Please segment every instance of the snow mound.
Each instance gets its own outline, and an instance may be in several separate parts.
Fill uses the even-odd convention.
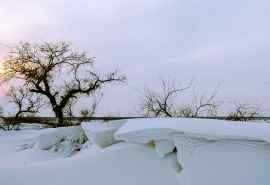
[[[177,157],[182,169],[178,176],[179,183],[186,185],[198,185],[196,184],[205,185],[226,185],[230,184],[237,185],[253,185],[257,184],[264,185],[268,185],[270,181],[269,171],[270,169],[270,148],[267,143],[259,142],[253,142],[241,140],[226,140],[212,141],[187,137],[177,137],[175,141],[177,149]]]
[[[270,181],[269,171],[270,171],[270,124],[254,123],[244,124],[226,121],[199,119],[137,119],[130,121],[115,133],[115,138],[136,143],[147,143],[152,142],[156,143],[156,150],[159,156],[163,157],[168,153],[172,152],[175,145],[177,150],[177,159],[182,168],[178,175],[179,185],[214,185],[216,184],[225,185],[231,184],[238,185],[252,185],[257,184],[264,185],[268,185]]]
[[[75,127],[60,128],[56,128],[46,129],[42,130],[41,134],[36,138],[35,146],[40,149],[43,150],[51,150],[61,152],[71,153],[75,151],[80,149],[80,147],[87,139],[82,128],[79,126],[73,126]]]
[[[179,185],[175,173],[174,166],[176,162],[176,155],[171,155],[162,160],[157,157],[153,149],[149,147],[141,145],[124,143],[119,143],[103,149],[90,148],[88,151],[80,155],[76,155],[71,158],[56,160],[15,169],[0,169],[0,184],[7,185],[69,185],[82,184],[105,185]],[[15,174],[17,178],[13,178]]]
[[[34,130],[25,130],[0,133],[0,185],[46,185],[50,184],[57,185],[91,184],[102,185],[114,184],[121,185],[217,185],[269,185],[270,179],[270,145],[268,136],[270,125],[259,123],[250,123],[244,124],[232,122],[213,120],[185,119],[135,119],[127,122],[105,123],[84,123],[83,127],[76,127]],[[32,141],[36,141],[31,149],[17,151],[17,145]],[[75,150],[80,145],[81,151],[67,158],[66,155]],[[85,142],[86,138],[85,133],[91,141]],[[155,148],[145,143],[154,143]],[[115,144],[118,140],[127,141]],[[62,152],[50,152],[56,150]],[[99,146],[109,146],[104,148]]]
[[[157,139],[163,139],[168,140],[172,139],[172,135],[183,134],[188,135],[192,137],[200,138],[204,138],[209,140],[232,139],[241,139],[255,141],[262,141],[270,143],[270,125],[262,123],[245,123],[228,121],[205,119],[194,119],[186,118],[178,119],[180,118],[171,119],[154,118],[150,119],[138,119],[130,120],[114,135],[118,139],[123,140],[131,142],[139,142],[146,143],[150,140]]]
[[[119,142],[119,140],[116,140],[114,137],[114,133],[122,126],[126,123],[125,119],[120,121],[100,122],[86,122],[81,124],[83,129],[85,133],[88,138],[92,143],[93,144],[103,148]]]
[[[154,141],[155,145],[155,149],[157,153],[160,158],[163,158],[169,154],[173,152],[176,147],[173,141],[165,140],[156,140],[158,141]]]

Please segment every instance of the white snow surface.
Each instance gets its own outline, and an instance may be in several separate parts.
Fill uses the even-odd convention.
[[[269,141],[270,125],[261,123],[244,123],[212,120],[186,119],[137,119],[113,125],[93,124],[90,128],[88,123],[84,129],[78,127],[43,129],[38,130],[33,128],[18,131],[0,132],[0,185],[72,185],[76,184],[113,185],[219,185],[270,185],[270,145]],[[103,148],[91,141],[92,133],[102,133],[113,128],[114,131],[109,134],[112,143]],[[79,144],[80,152],[70,153]],[[90,140],[82,146],[83,139],[85,141],[85,133]],[[176,146],[177,152],[173,153]],[[154,143],[155,145],[145,144]]]
[[[154,140],[155,148],[155,149],[157,153],[160,158],[163,158],[169,154],[173,152],[176,147],[173,141],[165,140],[156,140],[155,142]]]
[[[3,185],[71,185],[77,184],[112,185],[160,185],[179,185],[175,173],[174,166],[176,162],[175,154],[170,156],[164,160],[160,160],[152,149],[146,146],[123,143],[120,143],[108,148],[101,150],[94,148],[90,148],[85,152],[70,158],[54,160],[42,163],[38,163],[21,168],[0,168],[0,184]]]
[[[180,137],[175,139],[177,150],[177,157],[183,169],[178,175],[179,184],[188,185],[240,185],[269,185],[270,181],[269,171],[270,169],[270,146],[265,143],[259,142],[223,140],[221,141],[211,142],[204,140],[200,140]]]
[[[130,121],[115,133],[116,138],[127,142],[140,143],[147,143],[152,142],[157,143],[164,141],[164,146],[156,145],[156,150],[159,155],[166,154],[166,147],[168,152],[176,145],[177,155],[178,162],[182,169],[178,174],[178,180],[180,185],[246,185],[256,185],[254,184],[266,185],[270,185],[270,177],[269,173],[270,169],[270,125],[259,123],[244,123],[202,119],[138,119]],[[174,145],[170,144],[172,141]]]
[[[239,139],[255,141],[262,141],[270,143],[270,128],[269,124],[263,123],[253,123],[225,121],[221,120],[203,119],[177,118],[166,119],[160,118],[153,118],[151,119],[137,119],[129,120],[127,124],[120,128],[115,134],[115,138],[120,140],[124,140],[130,142],[141,142],[146,143],[151,140],[155,140],[160,139],[168,140],[172,139],[172,135],[179,135],[183,134],[187,136],[199,138],[204,138],[210,140],[233,139]]]
[[[81,125],[85,133],[88,138],[93,144],[98,146],[101,147],[106,147],[116,143],[119,142],[118,140],[114,138],[114,133],[121,127],[126,123],[126,120],[120,120],[120,121],[100,122],[101,121],[93,122],[83,122]]]
[[[0,131],[0,167],[1,169],[10,168],[15,168],[25,166],[32,163],[45,161],[52,160],[63,157],[62,154],[52,152],[38,149],[39,148],[33,148],[33,144],[36,140],[36,138],[40,135],[40,131],[34,130],[25,130],[21,131]],[[1,172],[0,174],[0,180],[1,178]],[[0,185],[2,185],[1,181]]]
[[[63,128],[53,129],[55,128],[46,129],[42,130],[41,134],[36,138],[36,142],[33,144],[35,145],[42,150],[50,150],[48,149],[59,150],[64,149],[65,151],[68,147],[68,149],[71,153],[73,149],[74,151],[78,145],[83,144],[85,141],[87,139],[83,130],[80,126],[72,126],[74,127]]]
[[[26,130],[7,132],[0,132],[0,185],[72,185],[76,184],[113,185],[165,185],[178,185],[178,181],[176,175],[178,168],[176,155],[172,154],[161,160],[156,154],[155,149],[146,145],[123,143],[119,143],[103,149],[91,144],[88,142],[86,147],[74,155],[69,157],[58,151],[50,150],[44,150],[45,148],[38,147],[37,142],[42,136],[43,140],[49,139],[44,146],[49,146],[53,145],[59,141],[59,136],[63,137],[63,132],[68,133],[77,132],[78,130],[71,127],[64,129],[70,131],[65,131],[61,128],[53,129],[31,130]],[[36,143],[33,147],[29,147],[32,143]]]

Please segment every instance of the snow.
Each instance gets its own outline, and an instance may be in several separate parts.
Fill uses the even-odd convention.
[[[49,185],[47,184],[60,185],[88,184],[109,185],[107,184],[127,185],[138,185],[136,184],[147,185],[151,184],[160,185],[178,185],[176,174],[179,170],[177,163],[177,158],[175,154],[170,154],[164,159],[160,159],[156,154],[154,148],[147,145],[125,143],[123,142],[115,144],[105,148],[101,148],[88,142],[83,146],[87,146],[75,154],[68,157],[61,152],[53,150],[46,146],[55,145],[63,135],[66,136],[79,135],[74,133],[79,133],[77,128],[70,127],[63,129],[64,128],[33,130],[25,130],[0,133],[0,185]],[[7,152],[3,146],[12,148]],[[34,146],[30,145],[35,142]],[[43,145],[47,147],[39,147]],[[23,147],[26,145],[31,147]]]
[[[198,138],[204,138],[209,140],[232,139],[240,139],[256,141],[264,141],[270,143],[270,128],[269,124],[263,123],[246,123],[227,121],[218,120],[206,119],[173,118],[169,119],[157,118],[150,119],[136,119],[130,120],[114,135],[118,139],[123,140],[131,142],[142,142],[146,143],[153,139],[161,139],[170,140],[174,134],[183,134]]]
[[[119,141],[114,138],[114,133],[122,126],[127,122],[124,120],[120,120],[120,121],[100,122],[86,122],[82,123],[82,127],[84,130],[89,140],[94,144],[101,147],[106,147],[116,143],[119,142]]]
[[[103,123],[99,122],[84,123],[81,127],[56,128],[46,129],[29,128],[18,131],[0,131],[0,185],[65,185],[84,184],[107,185],[214,185],[256,185],[269,185],[270,179],[270,154],[269,131],[270,125],[261,123],[238,123],[225,121],[190,119],[136,119],[125,122]],[[106,147],[99,147],[104,145],[100,145],[105,139]]]
[[[60,128],[56,129],[52,128],[44,130],[42,132],[37,138],[35,143],[32,144],[35,145],[40,149],[43,150],[48,150],[50,149],[56,151],[61,151],[65,153],[69,154],[73,152],[79,148],[87,139],[82,128],[79,126],[75,126],[71,127],[65,128]]]
[[[176,147],[173,141],[165,140],[156,140],[158,141],[154,141],[155,145],[155,149],[157,153],[160,158],[163,158],[169,154],[173,152]]]
[[[57,158],[61,157],[58,154],[49,152],[50,151],[42,151],[37,149],[31,148],[29,148],[36,139],[40,133],[38,132],[40,131],[30,130],[24,130],[22,131],[10,131],[6,132],[2,131],[0,133],[0,168],[8,168],[22,166],[39,161],[45,161]]]
[[[270,181],[269,173],[270,167],[270,145],[260,142],[238,141],[226,140],[214,142],[204,141],[199,141],[180,138],[176,143],[178,150],[178,158],[183,168],[178,177],[180,184],[191,185],[198,185],[196,184],[205,185],[257,185],[268,185]]]
[[[166,141],[165,148],[171,143],[171,150],[175,144],[177,151],[177,156],[178,162],[182,169],[177,176],[180,185],[216,185],[214,184],[225,185],[231,184],[236,185],[252,185],[257,184],[264,185],[268,185],[270,181],[269,170],[270,172],[270,145],[269,141],[270,131],[270,125],[259,123],[240,123],[225,121],[194,119],[138,119],[130,121],[115,133],[115,138],[127,141],[125,142],[144,143]],[[163,153],[159,151],[160,146],[156,144],[156,150],[159,155]]]
[[[33,163],[38,162],[52,160],[59,158],[67,157],[73,155],[81,146],[86,138],[83,131],[80,127],[59,128],[55,129],[54,128],[44,129],[37,129],[40,127],[31,125],[29,126],[23,126],[24,129],[19,131],[0,131],[0,167],[23,166]]]
[[[106,185],[110,184],[114,185],[151,185],[149,184],[158,185],[178,185],[178,183],[175,174],[174,166],[176,162],[175,154],[170,156],[164,160],[160,160],[152,149],[146,146],[129,144],[124,143],[120,143],[102,150],[90,149],[80,155],[77,155],[71,158],[55,160],[28,166],[23,168],[7,169],[0,169],[0,184],[7,185],[46,185],[50,184],[57,185],[92,184],[101,185]],[[15,173],[17,178],[13,178]]]

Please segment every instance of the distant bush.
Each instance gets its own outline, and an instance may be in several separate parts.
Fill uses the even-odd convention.
[[[228,120],[237,121],[247,121],[256,117],[257,117],[261,115],[261,111],[260,107],[254,105],[239,103],[234,103],[234,108],[228,115],[226,119]]]

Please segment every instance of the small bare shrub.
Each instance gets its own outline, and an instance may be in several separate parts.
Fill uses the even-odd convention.
[[[260,107],[254,105],[239,103],[234,103],[234,109],[228,114],[227,118],[228,120],[239,121],[247,121],[254,118],[255,117],[260,116],[261,112],[261,111]]]

